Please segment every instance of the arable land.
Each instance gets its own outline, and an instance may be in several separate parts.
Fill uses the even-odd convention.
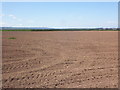
[[[3,88],[117,88],[118,86],[118,31],[39,31],[41,32],[35,31],[3,31],[2,34],[2,78]]]

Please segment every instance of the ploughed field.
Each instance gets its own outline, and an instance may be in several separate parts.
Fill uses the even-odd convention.
[[[117,88],[118,86],[118,31],[44,31],[39,31],[41,32],[33,31],[6,31],[2,32],[2,50],[3,55],[2,60],[3,89],[4,88]],[[15,37],[14,39],[10,39],[10,37]]]

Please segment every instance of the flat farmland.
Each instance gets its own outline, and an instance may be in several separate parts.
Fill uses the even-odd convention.
[[[2,34],[2,75],[3,88],[117,88],[118,86],[118,31],[44,31],[39,31],[41,32],[33,31],[3,31]],[[10,37],[15,37],[14,39],[10,39]]]

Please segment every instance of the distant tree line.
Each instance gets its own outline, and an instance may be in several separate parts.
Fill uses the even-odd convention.
[[[116,31],[120,30],[120,28],[93,28],[87,29],[89,28],[81,29],[71,28],[73,29],[4,29],[1,31]]]

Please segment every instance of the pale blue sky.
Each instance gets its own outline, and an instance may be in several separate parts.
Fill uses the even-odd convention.
[[[2,5],[2,22],[3,26],[32,26],[47,27],[51,27],[64,28],[64,27],[68,28],[73,27],[78,28],[99,27],[117,27],[118,25],[118,3],[116,2],[15,2],[4,2]]]

